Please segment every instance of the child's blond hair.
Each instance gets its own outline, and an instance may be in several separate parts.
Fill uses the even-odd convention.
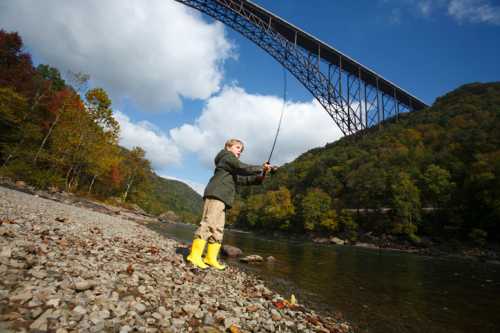
[[[230,139],[226,141],[224,148],[227,149],[238,143],[241,144],[242,148],[241,150],[243,153],[244,148],[244,144],[241,140],[237,139]]]

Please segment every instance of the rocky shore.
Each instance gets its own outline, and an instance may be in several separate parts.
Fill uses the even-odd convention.
[[[175,241],[161,236],[133,220],[63,203],[0,187],[0,332],[252,332],[352,332],[350,325],[327,317],[322,317],[298,304],[293,304],[266,287],[262,281],[233,267],[222,271],[193,269],[185,260],[188,249]]]

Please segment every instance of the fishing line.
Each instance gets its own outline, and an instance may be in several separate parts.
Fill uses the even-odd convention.
[[[268,163],[270,163],[272,155],[274,151],[277,140],[280,130],[286,105],[287,97],[287,72],[284,66],[283,69],[283,83],[284,81],[283,88],[284,86],[283,93],[283,103],[280,117],[278,125],[274,139],[271,151],[267,160]]]

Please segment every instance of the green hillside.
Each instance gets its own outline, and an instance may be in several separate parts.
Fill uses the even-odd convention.
[[[199,194],[186,184],[176,180],[166,179],[153,174],[151,180],[150,190],[145,200],[141,204],[142,207],[152,213],[158,215],[166,211],[170,210],[177,214],[183,222],[197,223],[201,215],[202,203],[202,198]]]
[[[310,232],[322,235],[336,234],[353,239],[366,232],[397,236],[419,242],[420,236],[427,235],[443,239],[466,239],[481,244],[488,239],[498,241],[500,237],[500,82],[484,84],[476,83],[463,86],[437,99],[433,106],[423,111],[401,115],[398,121],[389,121],[376,128],[306,152],[294,161],[284,166],[267,181],[263,189],[253,188],[244,191],[230,221],[243,227],[263,229],[277,229],[293,232]]]

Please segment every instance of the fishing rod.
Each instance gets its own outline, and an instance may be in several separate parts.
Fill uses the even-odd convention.
[[[285,67],[283,67],[283,83],[284,81],[283,88],[283,102],[280,116],[277,129],[274,138],[271,150],[269,156],[266,163],[270,164],[272,156],[274,151],[281,127],[285,109],[286,108],[287,94],[287,73]]]

